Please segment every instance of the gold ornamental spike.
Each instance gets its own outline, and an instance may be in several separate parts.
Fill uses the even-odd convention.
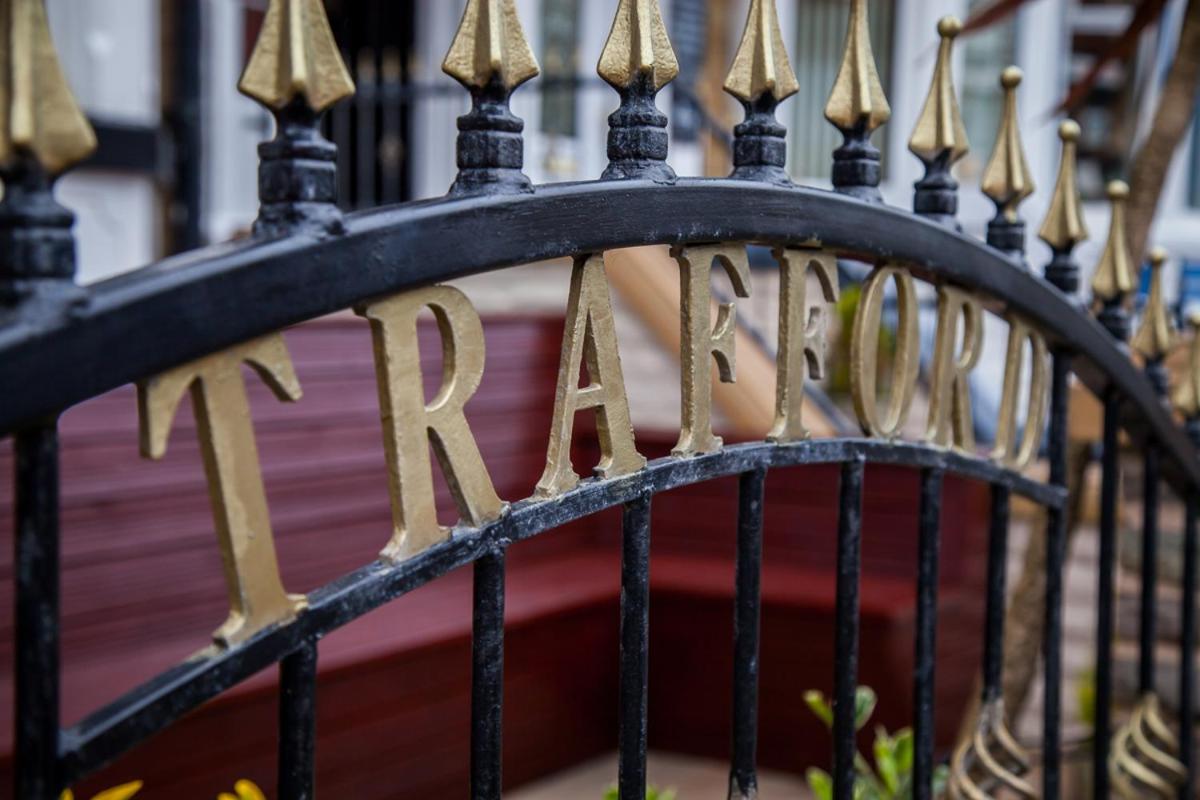
[[[239,91],[273,110],[281,110],[302,95],[311,110],[318,113],[354,93],[355,87],[340,54],[321,0],[271,0],[255,47],[239,82]]]
[[[0,167],[11,167],[24,156],[33,158],[48,174],[57,175],[90,155],[96,147],[96,135],[71,92],[62,71],[51,36],[43,0],[0,0],[0,114]]]
[[[1193,333],[1187,361],[1181,379],[1172,396],[1172,401],[1176,409],[1187,419],[1200,418],[1200,312],[1193,311],[1188,317],[1188,326]]]
[[[1135,708],[1128,722],[1114,733],[1108,764],[1108,769],[1117,796],[1131,800],[1141,800],[1152,797],[1168,800],[1177,796],[1179,788],[1186,783],[1188,772],[1179,759],[1180,746],[1177,738],[1162,718],[1159,699],[1154,693],[1147,693]]]
[[[1106,245],[1092,281],[1093,296],[1100,301],[1112,302],[1121,300],[1134,290],[1135,277],[1129,250],[1126,230],[1125,209],[1130,187],[1123,181],[1115,180],[1108,184],[1107,191],[1111,206],[1110,226]]]
[[[1077,142],[1081,134],[1079,126],[1074,120],[1063,120],[1059,127],[1059,137],[1062,142],[1061,158],[1056,184],[1047,216],[1039,232],[1039,237],[1055,250],[1068,251],[1089,237],[1082,213],[1082,202],[1076,179],[1076,154]]]
[[[952,51],[953,41],[963,27],[957,17],[947,16],[939,20],[937,28],[941,40],[931,86],[923,108],[909,142],[909,150],[926,162],[933,161],[943,154],[949,153],[949,163],[953,164],[968,153],[969,146],[954,87],[952,69]]]
[[[523,83],[539,74],[540,69],[520,23],[514,0],[468,0],[459,28],[442,65],[442,70],[468,88],[482,89],[497,78],[506,90],[510,92]]]
[[[724,90],[747,104],[769,94],[777,103],[798,92],[800,87],[789,60],[780,27],[775,0],[751,0],[746,25],[731,68],[724,83]]]
[[[1168,257],[1168,253],[1164,248],[1155,247],[1150,254],[1150,263],[1151,274],[1149,294],[1140,324],[1132,341],[1133,348],[1150,361],[1158,361],[1165,357],[1173,343],[1174,335],[1174,326],[1164,304],[1162,294],[1162,269]]]
[[[601,54],[597,69],[599,75],[617,90],[628,89],[639,75],[649,76],[655,93],[670,82],[679,74],[678,61],[662,18],[658,0],[621,0],[607,41]]]
[[[863,123],[867,134],[890,120],[891,112],[878,72],[870,40],[866,0],[852,0],[850,17],[841,66],[824,110],[825,118],[841,130],[850,130]]]
[[[1035,187],[1026,158],[1020,132],[1017,112],[1016,91],[1023,78],[1023,72],[1013,65],[1002,70],[1000,81],[1004,94],[1004,109],[994,150],[982,176],[982,191],[994,201],[1003,217],[1010,222],[1017,222],[1017,206],[1034,192]]]

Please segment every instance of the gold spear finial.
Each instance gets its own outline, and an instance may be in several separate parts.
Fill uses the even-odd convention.
[[[1188,318],[1188,326],[1193,333],[1187,361],[1184,367],[1183,375],[1172,396],[1173,405],[1186,419],[1200,418],[1200,311],[1193,311]]]
[[[90,155],[96,147],[96,137],[90,124],[79,107],[67,84],[52,41],[43,0],[0,0],[0,125],[0,167],[11,167],[24,155],[31,157],[49,174],[56,175]]]
[[[1061,251],[1069,250],[1089,237],[1082,213],[1082,203],[1076,179],[1076,144],[1081,134],[1079,126],[1074,120],[1063,120],[1059,127],[1059,138],[1063,142],[1058,176],[1051,203],[1044,222],[1039,232],[1039,237],[1054,249]]]
[[[866,0],[852,0],[849,22],[841,66],[824,110],[826,119],[842,130],[851,130],[862,121],[868,134],[889,120],[891,112],[878,72],[870,40]]]
[[[953,164],[968,153],[969,146],[954,87],[952,69],[952,42],[962,29],[962,23],[954,16],[945,16],[939,20],[937,28],[941,40],[930,90],[909,142],[909,150],[926,162],[933,161],[944,153],[949,153],[949,163]]]
[[[508,92],[541,73],[536,58],[526,38],[519,20],[514,0],[468,0],[460,25],[442,66],[443,71],[467,87],[481,89],[497,78]]]
[[[1115,180],[1108,183],[1107,192],[1111,206],[1111,216],[1107,242],[1092,281],[1093,296],[1098,300],[1108,302],[1119,301],[1134,290],[1135,278],[1126,232],[1125,209],[1130,187],[1123,181]]]
[[[273,110],[281,111],[298,97],[303,97],[313,112],[321,112],[343,99],[354,94],[355,86],[340,54],[321,0],[271,0],[253,51],[239,82],[239,91]]]
[[[983,174],[981,183],[983,192],[994,201],[1003,217],[1010,222],[1016,222],[1018,206],[1036,190],[1026,158],[1021,137],[1017,112],[1016,91],[1023,78],[1023,72],[1013,65],[1002,70],[1000,81],[1004,94],[1004,108],[995,147]]]
[[[770,93],[777,103],[798,92],[800,87],[789,60],[780,27],[775,0],[751,0],[745,28],[732,65],[724,84],[725,91],[746,103],[750,103]]]
[[[1162,269],[1168,257],[1167,251],[1161,247],[1155,247],[1150,254],[1150,262],[1151,275],[1148,299],[1141,321],[1132,341],[1133,348],[1149,361],[1158,361],[1165,357],[1173,343],[1174,335],[1174,327],[1171,317],[1166,310],[1162,295]]]
[[[609,36],[601,54],[597,69],[599,75],[617,90],[627,89],[640,74],[650,77],[654,92],[659,90],[674,79],[679,73],[678,61],[662,18],[658,0],[621,0],[616,13]]]

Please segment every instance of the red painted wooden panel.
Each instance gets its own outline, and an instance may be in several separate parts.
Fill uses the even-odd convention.
[[[182,404],[165,460],[156,464],[138,458],[134,393],[127,387],[71,410],[63,420],[63,594],[64,720],[67,724],[204,646],[226,612],[224,589],[189,403]],[[323,796],[420,798],[465,795],[469,682],[470,574],[465,569],[370,615],[321,642],[318,771]],[[339,317],[296,328],[286,335],[306,397],[298,404],[279,404],[253,375],[248,382],[282,568],[289,589],[306,591],[373,559],[391,531],[369,331],[361,319]],[[616,647],[620,513],[612,510],[514,549],[509,580],[505,778],[512,785],[615,747]],[[735,481],[729,478],[655,498],[652,569],[651,746],[722,756],[727,751]],[[795,769],[823,756],[823,738],[796,700],[805,687],[827,687],[831,676],[835,467],[774,472],[768,482],[763,663],[763,759],[767,764]],[[175,729],[141,746],[89,784],[89,789],[137,776],[149,780],[148,797],[210,797],[243,776],[273,787],[275,673],[271,669],[204,707]],[[501,496],[514,501],[529,494],[543,466],[562,328],[561,319],[500,317],[486,320],[488,355],[484,382],[467,412]],[[864,676],[885,694],[884,718],[897,723],[907,714],[915,559],[916,477],[899,469],[868,468],[864,539]],[[948,735],[979,659],[980,488],[948,479],[944,511],[943,614],[939,631],[943,735]],[[0,697],[12,692],[12,546],[0,548]],[[10,787],[12,705],[0,701],[0,799]],[[429,326],[422,332],[428,392],[439,376],[440,350]],[[639,432],[640,447],[650,456],[665,454],[675,436]],[[0,481],[0,532],[11,542],[10,480]],[[587,424],[581,424],[578,465],[596,462]],[[2,448],[0,475],[12,474],[9,448]],[[442,486],[438,503],[450,521],[453,507]]]

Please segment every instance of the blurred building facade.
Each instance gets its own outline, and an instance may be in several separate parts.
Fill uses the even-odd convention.
[[[102,151],[90,166],[66,179],[64,199],[80,211],[82,280],[96,281],[141,264],[170,249],[226,239],[244,229],[254,217],[256,143],[270,134],[270,119],[236,92],[236,82],[266,0],[48,0],[52,25],[73,88],[101,129]],[[329,134],[342,145],[343,204],[358,208],[442,194],[454,176],[454,139],[445,135],[467,102],[439,68],[464,0],[327,0],[332,19],[360,92],[331,115]],[[1028,74],[1019,102],[1029,159],[1040,190],[1026,206],[1028,219],[1038,220],[1049,195],[1058,150],[1051,110],[1104,45],[1125,28],[1136,3],[1079,0],[1035,0],[1002,25],[966,39],[956,51],[956,76],[973,151],[959,169],[964,225],[980,236],[993,210],[976,185],[993,140],[1000,107],[997,73],[1012,62]],[[579,0],[516,0],[544,74],[516,93],[513,110],[527,122],[527,171],[536,182],[597,176],[605,164],[606,117],[615,107],[615,96],[593,71],[611,21],[612,4]],[[745,0],[665,0],[662,4],[684,72],[659,100],[672,117],[672,164],[682,176],[712,172],[721,132],[741,118],[735,103],[719,93],[719,84],[740,30]],[[879,136],[885,167],[883,191],[889,203],[907,207],[920,167],[905,145],[928,83],[936,41],[933,21],[946,12],[965,17],[982,0],[872,0],[873,43],[895,115]],[[1104,230],[1103,186],[1150,122],[1156,86],[1169,62],[1185,2],[1171,0],[1163,25],[1147,33],[1130,68],[1112,67],[1077,116],[1085,131],[1080,175],[1093,230]],[[789,169],[802,184],[825,186],[836,135],[820,113],[839,60],[847,0],[782,1],[777,4],[802,90],[779,111],[790,130]],[[1194,130],[1170,174],[1155,238],[1185,262],[1200,262],[1200,133]],[[1095,260],[1083,250],[1084,267]],[[1031,242],[1034,261],[1042,251]]]

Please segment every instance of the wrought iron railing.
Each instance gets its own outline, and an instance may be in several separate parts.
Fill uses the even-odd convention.
[[[1133,343],[1146,368],[1136,367],[1125,344],[1133,266],[1123,234],[1123,186],[1111,187],[1115,218],[1093,286],[1099,324],[1078,299],[1079,271],[1072,252],[1085,235],[1074,174],[1075,123],[1063,122],[1061,170],[1041,236],[1053,252],[1042,279],[1026,267],[1019,204],[1033,191],[1016,126],[1017,71],[1004,72],[1005,119],[982,186],[998,207],[984,244],[959,233],[953,163],[967,151],[949,66],[958,22],[944,18],[932,87],[910,144],[927,169],[916,189],[913,214],[881,204],[879,157],[868,136],[891,115],[873,66],[863,0],[853,1],[845,59],[825,112],[846,138],[834,155],[834,193],[794,186],[785,171],[785,132],[773,112],[796,86],[771,0],[754,0],[726,88],[744,104],[747,119],[734,130],[734,172],[729,179],[678,178],[667,164],[667,120],[653,100],[678,70],[656,2],[621,0],[598,70],[621,96],[610,122],[609,167],[599,181],[533,187],[522,172],[522,122],[509,111],[509,95],[539,72],[510,0],[470,0],[444,67],[472,93],[472,110],[459,120],[458,177],[448,197],[344,216],[335,207],[336,150],[318,134],[322,112],[353,91],[318,0],[273,0],[241,87],[277,116],[277,136],[260,147],[261,212],[252,238],[171,258],[84,289],[75,285],[71,214],[53,201],[54,177],[89,153],[94,140],[60,76],[40,0],[1,0],[0,114],[0,287],[5,302],[0,335],[0,430],[15,438],[16,797],[46,800],[256,672],[280,663],[279,797],[312,798],[319,637],[463,565],[475,565],[471,780],[474,798],[500,797],[506,549],[610,506],[624,508],[618,741],[620,797],[643,798],[646,781],[650,511],[657,493],[723,476],[739,476],[730,797],[755,796],[760,591],[765,473],[817,464],[840,465],[834,681],[834,794],[853,797],[863,479],[868,464],[900,464],[920,471],[916,639],[914,798],[931,797],[941,495],[944,475],[961,475],[991,486],[981,709],[974,734],[951,755],[953,797],[1062,796],[1063,573],[1066,540],[1068,395],[1072,375],[1104,401],[1094,796],[1192,796],[1197,494],[1200,489],[1200,344],[1174,394],[1184,427],[1167,407],[1163,360],[1173,335],[1156,288]],[[210,649],[64,729],[59,720],[58,414],[75,404],[128,382],[138,382],[145,454],[161,454],[182,394],[192,392],[233,608]],[[303,597],[287,594],[279,577],[241,370],[249,362],[282,400],[297,398],[299,383],[278,330],[347,307],[368,319],[374,335],[395,529],[380,558]],[[497,496],[462,412],[483,371],[484,329],[466,297],[440,280],[566,255],[575,259],[547,469],[531,498],[507,505]],[[641,244],[671,245],[681,276],[682,435],[672,456],[647,463],[637,450],[624,390],[604,269],[604,251]],[[719,264],[739,298],[751,291],[744,242],[772,245],[782,273],[776,424],[763,442],[726,446],[711,431],[710,380],[734,380],[731,303],[710,323],[710,272]],[[1044,695],[1039,791],[1025,774],[1036,761],[1005,727],[1001,677],[1009,516],[1014,494],[1046,509]],[[1140,705],[1126,725],[1113,720],[1111,669],[1119,439],[1121,432],[1145,454]],[[851,334],[852,391],[865,438],[809,439],[802,419],[805,381],[823,369],[824,313],[838,293],[835,260],[840,255],[874,264]],[[1163,481],[1187,501],[1180,698],[1185,717],[1176,734],[1160,713],[1154,669],[1157,514]],[[1009,351],[997,447],[985,457],[973,444],[966,376],[979,356],[984,300],[1010,323]],[[911,409],[917,350],[915,277],[937,286],[939,322],[926,437],[916,444],[896,440]],[[446,354],[443,390],[427,404],[414,344],[416,315],[427,307],[437,316]],[[876,392],[877,334],[884,293],[897,286],[898,353],[884,410]],[[602,455],[593,478],[578,480],[571,462],[572,421],[582,411],[595,412]],[[440,458],[463,518],[451,532],[439,527],[433,505],[429,443]],[[1047,483],[1021,474],[1040,451],[1048,395]],[[1018,424],[1020,373],[1027,362],[1033,374],[1024,427]],[[821,297],[805,298],[811,273]],[[591,385],[576,385],[584,360]]]

